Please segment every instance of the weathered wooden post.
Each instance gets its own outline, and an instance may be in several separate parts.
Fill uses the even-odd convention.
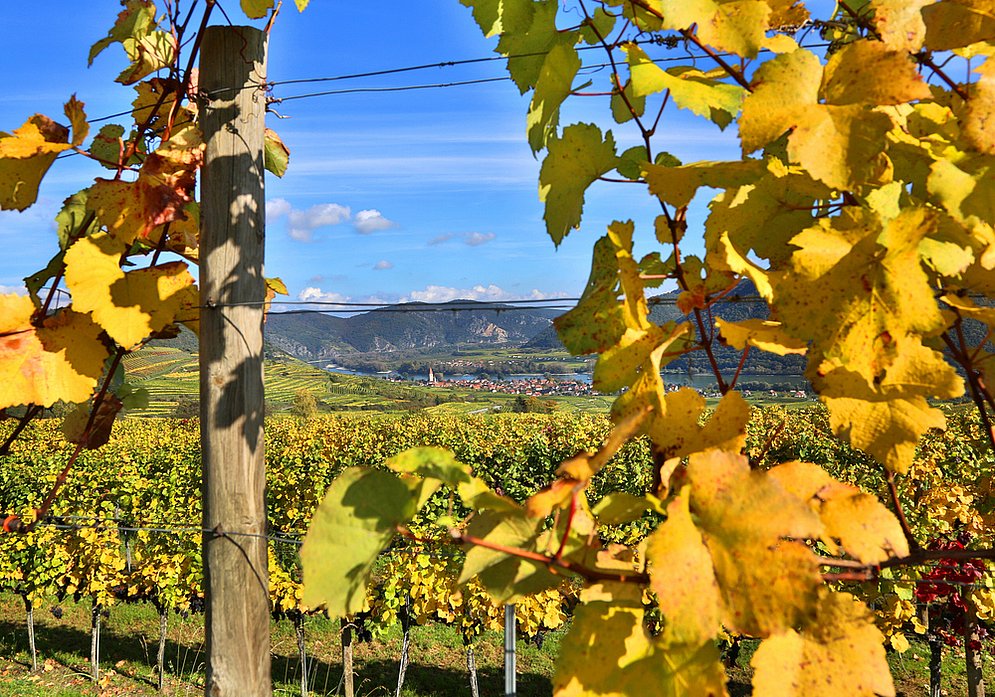
[[[207,671],[204,694],[213,697],[258,697],[271,695],[268,574],[264,488],[263,417],[264,408],[262,332],[265,285],[263,274],[264,211],[264,141],[266,34],[249,27],[210,27],[204,33],[200,63],[201,121],[206,147],[201,188],[200,286],[201,298],[200,347],[201,442],[203,463],[203,527],[203,559],[205,576]]]

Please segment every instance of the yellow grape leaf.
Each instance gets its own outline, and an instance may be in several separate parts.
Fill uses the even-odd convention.
[[[71,145],[76,146],[82,145],[86,138],[89,132],[89,124],[86,119],[86,115],[84,109],[84,104],[78,100],[74,94],[64,106],[64,112],[69,119],[72,130],[72,136]]]
[[[592,384],[595,389],[601,392],[610,394],[630,385],[655,351],[665,342],[672,341],[675,337],[668,337],[664,330],[656,325],[645,329],[627,328],[616,345],[609,348],[600,355],[593,371]]]
[[[599,390],[608,393],[616,391],[630,384],[635,378],[637,372],[648,359],[650,354],[669,339],[664,329],[650,322],[639,266],[632,256],[634,225],[631,221],[623,222],[615,221],[609,227],[607,237],[613,248],[623,300],[621,307],[621,319],[626,329],[614,344],[602,352],[594,369],[593,381]]]
[[[922,16],[922,8],[933,3],[933,0],[871,0],[871,5],[874,10],[874,25],[884,44],[894,50],[915,53],[921,48],[926,34],[926,26]]]
[[[539,180],[540,186],[539,197],[545,204],[544,218],[548,233],[557,246],[570,231],[580,226],[585,194],[588,187],[601,176],[615,169],[618,163],[614,139],[610,130],[603,135],[596,125],[579,123],[568,126],[559,138],[553,137],[547,142],[548,151],[541,167]]]
[[[551,48],[544,61],[536,83],[527,118],[527,139],[534,153],[544,148],[548,139],[556,135],[561,105],[571,93],[574,78],[581,66],[581,61],[574,46],[558,43]]]
[[[555,697],[642,697],[648,694],[670,697],[693,695],[701,697],[726,697],[725,676],[717,650],[711,642],[700,645],[668,644],[650,639],[643,625],[643,608],[637,600],[625,599],[625,589],[618,589],[612,602],[601,600],[586,602],[577,608],[571,628],[561,642],[561,655],[553,681]]]
[[[194,176],[192,172],[182,172],[176,175],[156,172],[156,164],[160,162],[151,155],[146,159],[148,170],[144,167],[138,179],[133,182],[97,178],[95,183],[88,191],[87,206],[114,237],[127,244],[139,238],[148,237],[155,228],[168,222],[186,219],[186,205],[191,201],[194,187]]]
[[[850,43],[831,55],[825,69],[822,91],[826,103],[841,106],[860,103],[876,106],[893,105],[931,97],[930,89],[919,74],[907,51],[890,49],[881,41],[863,40]]]
[[[971,159],[956,163],[943,159],[932,162],[926,182],[929,191],[951,216],[955,220],[967,228],[974,236],[986,229],[989,239],[985,241],[985,246],[990,246],[991,230],[989,221],[995,220],[995,183],[989,173],[989,167],[986,162],[987,158]]]
[[[821,585],[817,559],[803,543],[795,541],[822,536],[824,526],[806,502],[793,495],[765,472],[751,470],[745,457],[725,451],[711,450],[690,456],[687,472],[691,485],[691,511],[697,515],[699,528],[709,549],[724,603],[723,624],[731,630],[756,636],[767,636],[801,624],[814,614],[817,588]]]
[[[834,188],[854,189],[867,182],[872,182],[881,168],[880,158],[885,134],[893,127],[890,118],[883,113],[871,111],[861,105],[833,106],[813,105],[809,108],[795,111],[793,122],[794,129],[788,139],[788,155],[815,178]]]
[[[725,162],[699,162],[677,167],[646,164],[643,174],[651,192],[664,202],[679,208],[689,204],[700,187],[721,188],[725,189],[739,187],[750,184],[764,174],[765,168],[762,162],[754,160]]]
[[[70,148],[68,129],[43,115],[37,113],[11,134],[0,132],[0,210],[23,210],[34,203],[37,197],[39,184],[58,154]]]
[[[643,50],[634,44],[623,46],[628,56],[633,93],[637,98],[669,90],[675,105],[712,121],[724,129],[738,113],[746,93],[744,88],[712,79],[700,70],[684,67],[663,70],[649,58]]]
[[[739,350],[743,350],[749,345],[777,355],[800,354],[805,354],[807,350],[807,344],[788,335],[784,332],[781,323],[767,320],[755,319],[749,319],[736,322],[727,321],[716,317],[716,326],[719,330],[722,337],[729,345]]]
[[[668,641],[702,644],[716,636],[720,627],[722,611],[722,600],[709,552],[701,533],[694,524],[689,509],[689,492],[686,486],[667,508],[667,519],[648,538],[646,548],[651,589],[655,592],[661,609],[665,617],[664,636]]]
[[[951,294],[943,295],[943,301],[948,305],[957,310],[960,315],[972,319],[982,322],[991,328],[995,328],[995,307],[983,306],[979,306],[972,299]]]
[[[945,2],[931,3],[923,7],[922,16],[926,26],[925,46],[935,51],[944,51],[964,47],[982,41],[990,41],[995,39],[995,2],[991,0],[946,0]]]
[[[829,395],[823,393],[823,399],[830,411],[830,424],[834,433],[850,442],[853,446],[869,453],[891,470],[901,474],[906,473],[911,465],[919,438],[931,428],[944,429],[946,424],[943,412],[931,406],[922,394],[874,393],[859,379],[847,379],[844,371],[834,371],[825,378],[832,391]]]
[[[769,158],[765,172],[751,184],[723,192],[709,204],[710,212],[706,225],[706,244],[710,253],[718,252],[723,255],[735,250],[737,258],[746,264],[749,250],[754,250],[761,258],[770,260],[771,266],[780,267],[790,256],[793,250],[788,243],[795,235],[812,225],[812,209],[821,201],[831,198],[831,190],[823,183],[817,182],[796,167],[786,167],[779,159]],[[728,236],[727,242],[722,242],[723,234]]]
[[[664,385],[660,375],[663,354],[667,351],[667,344],[662,344],[649,355],[646,364],[635,380],[623,394],[616,399],[611,408],[611,417],[616,421],[626,419],[632,414],[649,412],[649,416],[644,424],[643,431],[655,442],[661,433],[666,434],[666,414]],[[680,331],[676,338],[689,332],[691,326],[685,323],[676,328],[675,332]]]
[[[200,213],[199,204],[194,201],[185,205],[182,212],[185,217],[173,220],[152,230],[147,237],[148,244],[154,247],[159,245],[162,235],[166,234],[168,238],[163,249],[173,252],[197,264],[199,257]]]
[[[94,320],[116,341],[127,349],[132,348],[153,333],[174,322],[179,311],[195,292],[193,279],[184,262],[172,262],[148,268],[125,272],[120,267],[120,259],[126,248],[124,244],[103,232],[77,241],[66,253],[66,283],[77,309],[91,313]]]
[[[974,84],[970,99],[967,104],[966,120],[963,127],[967,139],[977,151],[990,155],[995,154],[995,59],[989,58],[982,65],[975,69],[981,76]]]
[[[895,692],[883,645],[883,636],[873,623],[871,613],[850,594],[826,592],[820,600],[817,619],[799,632],[791,628],[762,642],[751,660],[754,671],[753,684],[755,697],[837,697],[844,694],[850,697],[894,697]]]
[[[909,209],[880,231],[878,220],[866,216],[850,228],[845,221],[823,221],[793,238],[792,243],[798,249],[792,257],[793,270],[772,276],[779,316],[787,331],[798,339],[812,339],[811,364],[823,372],[829,372],[818,365],[823,356],[831,357],[834,364],[863,376],[869,386],[880,380],[897,355],[896,351],[905,336],[921,337],[943,330],[945,321],[938,309],[930,281],[919,261],[918,246],[935,222],[935,214],[925,209]]]
[[[704,42],[719,49],[748,57],[755,56],[763,44],[772,10],[769,4],[760,0],[656,0],[663,17],[663,28],[678,30],[685,29],[697,23],[697,35]]]
[[[95,43],[91,48],[89,55],[89,65],[105,49],[113,43],[120,43],[130,61],[130,65],[115,80],[124,84],[132,84],[156,71],[170,66],[176,56],[177,48],[175,37],[169,33],[157,30],[156,11],[154,3],[149,0],[122,0],[125,9],[120,13],[108,36]]]
[[[487,38],[502,34],[517,34],[526,30],[532,20],[534,3],[530,0],[460,0],[461,4],[471,8],[475,20]]]
[[[196,104],[191,102],[181,105],[176,105],[177,97],[183,97],[181,92],[182,84],[177,80],[155,77],[135,85],[136,98],[132,101],[132,115],[138,123],[149,122],[152,127],[163,127],[170,114],[174,115],[172,126],[175,130],[185,128],[196,123]]]
[[[82,402],[90,397],[102,372],[109,351],[100,339],[101,329],[87,316],[66,308],[45,319],[41,327],[33,327],[30,320],[36,308],[29,296],[0,295],[0,408],[32,404],[49,407],[57,401]]]
[[[772,13],[769,22],[770,27],[782,27],[786,25],[793,26],[801,26],[810,18],[810,14],[804,5],[795,0],[765,0],[771,9]]]
[[[823,69],[818,57],[809,51],[800,49],[794,52],[779,55],[761,65],[754,75],[751,84],[754,90],[744,100],[738,126],[744,156],[768,144],[796,125],[798,117],[804,114],[806,110],[817,104]]]
[[[241,6],[247,17],[251,19],[258,19],[264,17],[274,5],[274,0],[241,0]]]
[[[737,451],[745,441],[746,424],[749,419],[749,406],[737,391],[732,391],[723,396],[715,411],[703,426],[699,425],[699,419],[705,407],[705,399],[694,389],[685,387],[673,392],[668,392],[664,398],[664,406],[659,418],[650,423],[649,435],[665,458],[683,457],[689,454],[715,448],[721,448]]]
[[[818,465],[802,462],[787,462],[769,470],[770,476],[780,482],[784,488],[804,500],[818,513],[825,528],[825,538],[838,539],[844,551],[862,563],[877,564],[893,556],[906,556],[909,552],[907,541],[897,518],[877,499],[855,487],[835,480]]]

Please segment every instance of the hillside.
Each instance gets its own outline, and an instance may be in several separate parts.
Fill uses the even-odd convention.
[[[447,304],[452,308],[414,303],[377,309],[350,317],[338,317],[317,313],[270,313],[265,328],[266,340],[273,345],[302,360],[336,360],[351,354],[404,351],[423,352],[460,344],[506,346],[520,346],[551,325],[549,311],[520,309],[502,305],[496,309],[489,303],[486,310],[464,309],[477,303],[461,300]]]

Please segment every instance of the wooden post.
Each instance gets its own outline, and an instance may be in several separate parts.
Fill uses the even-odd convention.
[[[200,58],[201,122],[206,148],[201,187],[200,296],[200,354],[201,443],[203,463],[203,525],[203,555],[205,580],[207,670],[204,694],[210,697],[268,697],[271,693],[268,572],[264,489],[263,416],[264,409],[262,331],[265,290],[263,271],[264,209],[264,139],[266,34],[249,27],[210,27],[205,31]]]
[[[985,685],[983,679],[982,662],[976,646],[980,647],[981,641],[977,623],[976,608],[971,593],[972,589],[968,588],[963,591],[966,606],[964,626],[964,635],[966,672],[968,692],[968,697],[985,697]]]

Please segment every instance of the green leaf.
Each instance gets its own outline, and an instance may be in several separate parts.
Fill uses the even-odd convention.
[[[288,167],[290,156],[290,151],[277,134],[273,130],[266,128],[264,134],[264,168],[282,179]]]
[[[558,586],[563,580],[563,576],[552,572],[545,564],[520,557],[504,551],[470,543],[459,579],[460,584],[476,578],[497,603],[511,603],[520,596],[532,594]],[[538,552],[538,542],[544,523],[543,518],[530,518],[520,509],[514,513],[486,511],[474,517],[466,531],[466,535],[502,548]]]
[[[304,604],[311,607],[324,606],[331,616],[342,616],[358,612],[364,608],[367,583],[377,557],[386,549],[397,532],[397,527],[410,521],[439,484],[427,481],[405,478],[381,470],[356,467],[346,470],[335,480],[315,513],[301,553],[304,571]]]
[[[107,124],[102,127],[92,141],[90,148],[91,155],[98,161],[100,165],[108,169],[116,169],[122,156],[124,127],[116,124]]]
[[[440,447],[419,447],[407,450],[389,459],[386,464],[391,470],[403,474],[409,474],[424,478],[437,480],[441,483],[454,489],[460,485],[471,482],[471,477],[468,466],[457,461],[452,452]]]
[[[547,143],[548,151],[540,171],[540,200],[545,203],[545,220],[548,233],[557,246],[570,231],[580,226],[586,189],[600,177],[615,169],[618,163],[614,139],[610,130],[602,136],[601,130],[593,124],[575,124],[565,128],[561,137],[552,137]]]
[[[99,227],[94,217],[90,217],[86,207],[88,195],[88,190],[83,190],[72,195],[64,201],[62,208],[55,218],[60,247],[64,249],[72,242],[79,238],[86,236],[97,231]],[[83,229],[83,224],[89,218],[90,222],[86,229]]]
[[[64,260],[65,250],[60,250],[49,262],[45,268],[29,276],[24,279],[28,292],[37,307],[41,307],[43,302],[39,295],[40,290],[52,279],[61,274],[64,269]]]
[[[634,94],[633,87],[631,81],[627,81],[623,86],[621,95],[617,90],[613,90],[610,103],[613,118],[615,122],[620,124],[625,123],[631,120],[635,117],[640,117],[644,114],[646,101],[645,97],[640,97]]]
[[[585,21],[581,29],[581,36],[584,42],[590,45],[594,45],[599,44],[602,39],[606,39],[613,30],[616,22],[616,16],[605,11],[604,7],[597,7],[590,19]]]
[[[640,145],[631,147],[621,154],[617,168],[618,172],[623,176],[632,180],[637,180],[641,178],[643,170],[648,162],[648,154],[645,146]]]
[[[502,0],[500,7],[501,36],[497,46],[498,52],[509,57],[507,64],[508,72],[522,94],[535,86],[539,78],[547,54],[558,44],[574,45],[579,37],[578,31],[560,32],[556,25],[558,2],[547,0],[536,2],[529,0]]]
[[[574,308],[554,320],[554,325],[561,340],[572,354],[579,355],[603,352],[616,343],[625,331],[622,309],[617,301],[619,292],[618,267],[615,256],[615,246],[608,237],[604,236],[595,243],[590,277],[580,300]]]
[[[155,27],[155,5],[149,0],[121,0],[125,9],[120,12],[114,25],[106,37],[93,44],[90,50],[87,63],[91,66],[95,58],[105,49],[114,43],[121,43],[149,33]]]
[[[534,153],[544,148],[549,137],[555,135],[559,119],[560,106],[571,93],[573,80],[581,66],[581,61],[575,49],[569,45],[558,43],[550,50],[544,62],[536,84],[527,119],[527,129],[528,141]]]
[[[471,8],[475,20],[487,38],[503,33],[516,34],[527,29],[531,23],[534,10],[534,3],[530,0],[460,0],[461,4]]]

